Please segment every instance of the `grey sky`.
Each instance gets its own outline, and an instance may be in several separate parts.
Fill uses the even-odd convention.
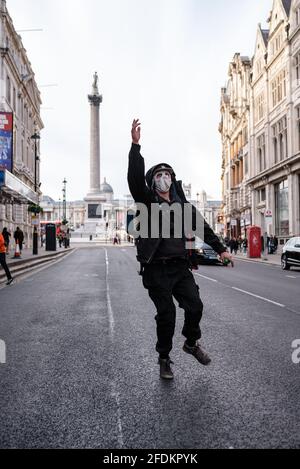
[[[68,199],[81,199],[86,195],[89,185],[89,107],[87,96],[91,89],[93,74],[97,70],[100,77],[99,84],[103,99],[101,110],[101,180],[105,176],[114,189],[116,198],[128,193],[126,177],[128,152],[130,147],[130,131],[132,119],[138,116],[142,123],[142,151],[147,167],[164,160],[173,165],[179,178],[193,185],[193,193],[204,189],[214,198],[221,197],[221,154],[218,128],[219,116],[220,89],[226,82],[228,64],[235,52],[253,56],[258,22],[265,25],[273,0],[217,0],[210,2],[203,0],[84,0],[7,0],[7,6],[17,29],[43,28],[43,32],[29,32],[21,34],[39,85],[57,83],[59,87],[41,88],[44,109],[42,115],[45,126],[42,136],[42,191],[56,199],[61,196],[62,181],[65,176],[68,181]]]

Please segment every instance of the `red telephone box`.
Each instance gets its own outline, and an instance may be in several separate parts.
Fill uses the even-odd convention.
[[[260,258],[261,256],[261,250],[262,246],[261,237],[261,228],[256,226],[252,226],[247,229],[248,251],[248,258]]]

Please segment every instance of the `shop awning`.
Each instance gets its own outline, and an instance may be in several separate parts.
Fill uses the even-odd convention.
[[[6,195],[13,197],[17,201],[21,203],[29,203],[27,202],[38,204],[38,195],[28,186],[7,170],[0,170],[0,195],[2,191]]]

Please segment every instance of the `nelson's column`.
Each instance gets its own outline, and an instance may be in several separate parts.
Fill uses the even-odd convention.
[[[88,193],[84,200],[86,204],[85,230],[93,233],[99,233],[105,230],[105,223],[103,219],[103,205],[106,201],[105,195],[101,192],[100,179],[100,105],[102,102],[102,95],[99,94],[98,85],[98,76],[95,72],[92,92],[88,97],[91,112],[90,125],[90,188]]]

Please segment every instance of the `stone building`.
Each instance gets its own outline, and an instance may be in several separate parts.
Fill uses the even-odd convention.
[[[41,98],[33,70],[20,36],[16,31],[7,9],[5,0],[0,0],[0,229],[6,226],[12,233],[18,225],[23,230],[25,237],[25,244],[30,245],[33,231],[31,215],[28,211],[28,204],[38,203],[40,192],[40,157],[40,144],[39,135],[43,125],[40,115]],[[31,138],[35,135],[36,139]]]
[[[255,51],[251,64],[251,73],[247,83],[250,99],[249,124],[250,125],[246,185],[251,192],[251,223],[261,227],[263,233],[274,234],[278,237],[281,245],[290,238],[300,234],[300,68],[300,0],[274,0],[268,23],[268,29],[263,29],[259,24],[256,37]],[[227,137],[228,118],[224,113],[226,94],[222,89],[222,122],[220,128],[222,137],[223,151],[224,178],[227,171],[226,158],[228,150],[225,144]],[[227,188],[225,182],[224,193],[224,216],[228,214],[228,199],[236,194],[232,187]]]
[[[224,236],[239,236],[244,229],[251,224],[251,202],[249,190],[247,186],[247,181],[249,177],[249,140],[250,118],[250,89],[249,85],[251,69],[251,63],[249,57],[243,57],[236,53],[229,67],[229,78],[226,87],[222,88],[221,95],[221,121],[219,129],[222,137],[222,182],[223,204],[223,214]]]

